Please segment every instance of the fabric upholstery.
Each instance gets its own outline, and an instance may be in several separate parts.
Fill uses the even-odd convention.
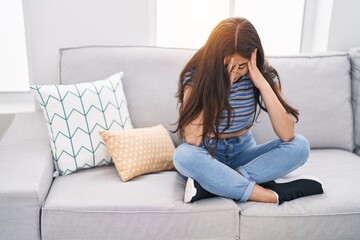
[[[356,150],[355,150],[358,155],[360,155],[360,48],[352,48],[354,49],[350,49],[349,53],[351,64],[352,87],[352,100],[354,115],[354,122],[355,140]]]
[[[55,175],[64,175],[72,173],[82,169],[91,168],[108,164],[112,161],[99,133],[99,130],[118,130],[133,129],[127,107],[127,103],[123,89],[121,79],[124,73],[120,72],[112,75],[104,80],[95,81],[77,84],[61,85],[35,85],[31,87],[42,110],[46,121],[53,155],[54,164],[57,171]]]
[[[16,114],[15,118],[0,143],[0,239],[40,239],[40,209],[46,197],[52,182],[52,174],[54,170],[49,141],[46,129],[46,125],[41,112],[40,111],[32,113],[26,113]]]
[[[81,82],[90,79],[95,79],[103,77],[117,69],[121,68],[126,74],[123,80],[124,87],[129,105],[129,110],[135,127],[147,127],[160,123],[170,130],[174,129],[173,125],[177,120],[177,101],[175,97],[179,74],[186,63],[195,52],[195,50],[145,47],[86,47],[78,48],[61,49],[60,75],[60,81],[65,84]],[[296,132],[307,137],[312,148],[340,148],[352,151],[354,145],[352,111],[350,96],[350,63],[347,52],[326,54],[274,57],[268,57],[269,61],[279,72],[285,98],[293,105],[300,110],[300,121],[296,125]],[[275,137],[266,113],[262,112],[259,118],[259,122],[253,129],[255,137],[260,143]],[[177,136],[172,133],[172,139],[177,143]],[[140,72],[138,66],[142,67]],[[159,92],[164,94],[153,94]]]
[[[345,53],[327,55],[282,57],[272,57],[268,59],[279,71],[285,97],[296,107],[300,109],[300,121],[296,126],[296,131],[309,139],[312,149],[309,161],[295,172],[314,175],[323,181],[325,193],[288,202],[280,206],[250,202],[241,204],[228,199],[218,197],[189,204],[183,203],[185,181],[175,170],[140,176],[128,182],[121,181],[113,164],[55,178],[48,195],[54,169],[45,121],[41,113],[18,114],[0,144],[0,239],[190,239],[357,239],[360,235],[359,182],[360,158],[349,151],[333,148],[352,149],[354,134],[350,103],[350,72],[349,55]],[[60,50],[60,79],[63,84],[74,84],[102,79],[120,70],[125,72],[123,83],[129,105],[129,110],[135,127],[148,127],[161,123],[171,131],[177,118],[176,102],[177,76],[195,50],[136,47],[85,47]],[[267,115],[263,112],[260,116],[261,123],[254,127],[253,132],[259,142],[272,138],[270,123],[263,118]],[[355,105],[355,144],[359,147],[358,114]],[[349,52],[352,66],[356,66],[355,52]],[[356,86],[353,90],[353,103],[357,101],[358,90]],[[358,75],[353,67],[352,77]],[[171,137],[176,142],[176,135]]]
[[[82,171],[55,179],[42,212],[42,240],[56,239],[60,236],[64,239],[117,239],[128,240],[155,239],[159,240],[178,239],[238,239],[239,229],[239,210],[236,204],[231,200],[218,197],[210,200],[206,200],[192,204],[184,204],[183,197],[185,181],[175,170],[140,176],[128,182],[121,182],[114,166],[110,165]]]
[[[279,73],[282,86],[282,92],[289,103],[299,109],[299,122],[295,124],[295,131],[306,137],[309,141],[311,148],[339,148],[352,151],[354,147],[353,128],[353,119],[351,101],[351,89],[350,66],[348,55],[345,53],[327,53],[329,54],[305,55],[282,57],[269,57],[269,63],[275,67]],[[263,142],[275,138],[268,116],[265,112],[262,112],[253,130],[254,135],[258,142]]]
[[[359,205],[360,193],[357,188],[360,184],[360,157],[347,151],[331,149],[323,149],[319,150],[311,150],[309,160],[301,167],[289,175],[308,174],[317,177],[323,182],[324,194],[311,196],[297,199],[278,206],[274,204],[249,202],[245,203],[237,203],[241,209],[240,222],[240,239],[244,240],[249,239],[332,239],[358,239],[360,235],[360,203]]]
[[[177,100],[175,97],[179,75],[186,63],[195,52],[195,50],[183,49],[174,49],[150,47],[85,47],[81,48],[69,48],[60,50],[61,57],[60,62],[60,80],[62,84],[72,84],[92,80],[101,79],[120,69],[125,73],[123,79],[123,84],[133,125],[136,128],[153,126],[157,124],[162,124],[169,130],[174,130],[174,123],[176,123],[178,114],[177,107]],[[176,134],[171,134],[173,141],[177,144],[177,138]]]
[[[162,171],[175,169],[172,161],[175,148],[167,130],[161,125],[157,125],[157,126],[145,128],[140,128],[122,131],[116,131],[110,130],[101,132],[101,135],[110,154],[121,179],[125,181],[131,180],[135,177],[149,173],[154,173]]]

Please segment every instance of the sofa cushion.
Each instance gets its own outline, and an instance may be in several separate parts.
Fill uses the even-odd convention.
[[[238,239],[239,210],[237,206],[232,200],[219,197],[201,201],[191,204],[184,204],[183,199],[185,180],[175,171],[170,171],[141,176],[127,182],[122,182],[119,177],[114,166],[110,165],[78,172],[55,179],[42,211],[41,225],[42,239],[57,239],[59,235],[63,239],[174,239]]]
[[[65,85],[35,85],[31,87],[35,94],[37,100],[44,113],[47,124],[53,156],[54,163],[57,171],[56,175],[66,175],[77,171],[81,169],[90,168],[103,165],[107,165],[111,162],[111,158],[105,146],[98,130],[118,129],[116,130],[133,129],[127,108],[127,104],[123,89],[121,80],[123,73],[121,72],[113,75],[104,80],[100,80],[86,83]]]
[[[349,53],[351,62],[351,66],[352,88],[352,100],[354,115],[354,125],[355,137],[356,153],[360,155],[360,48],[353,48],[355,49],[350,49]]]
[[[112,130],[104,131],[100,133],[111,156],[119,175],[124,182],[132,179],[135,177],[149,173],[153,173],[168,170],[174,170],[175,168],[173,164],[174,145],[167,130],[161,125],[157,125],[153,127],[139,128],[122,131],[116,131]]]
[[[303,135],[309,140],[311,148],[339,148],[352,151],[354,146],[353,131],[353,118],[351,102],[351,89],[350,66],[349,58],[347,53],[328,53],[330,54],[305,55],[282,57],[270,57],[269,62],[279,71],[283,94],[290,104],[299,109],[300,114],[299,121],[295,126],[295,131]],[[263,111],[253,129],[254,137],[261,143],[276,137],[273,131],[267,114]]]
[[[317,177],[323,182],[324,194],[306,197],[287,202],[279,206],[274,204],[249,202],[245,203],[237,203],[241,209],[240,222],[240,239],[321,239],[357,239],[360,235],[359,222],[360,224],[360,191],[358,191],[360,184],[360,157],[347,151],[330,149],[325,150],[312,150],[308,162],[290,175],[305,174],[309,174]]]
[[[186,63],[195,52],[196,50],[153,47],[82,47],[80,48],[69,48],[60,50],[60,80],[62,84],[70,84],[101,79],[121,69],[125,74],[123,81],[124,90],[128,101],[128,105],[133,125],[137,128],[153,126],[160,123],[170,130],[174,130],[178,115],[176,94],[179,75]],[[173,140],[177,143],[177,138],[176,134],[171,134]]]

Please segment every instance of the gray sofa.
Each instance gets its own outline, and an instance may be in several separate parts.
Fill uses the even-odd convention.
[[[16,115],[9,129],[0,144],[0,239],[196,239],[360,239],[360,156],[360,99],[360,49],[354,49],[349,52],[330,53],[314,55],[280,56],[268,57],[269,61],[280,72],[284,96],[300,110],[300,121],[296,125],[296,132],[308,137],[312,150],[308,162],[292,174],[311,174],[323,180],[324,194],[299,199],[280,205],[251,202],[243,203],[220,197],[203,200],[190,204],[183,203],[185,180],[175,171],[167,171],[138,177],[128,182],[121,182],[114,165],[79,171],[69,175],[53,178],[54,169],[46,125],[41,111]],[[186,62],[195,51],[187,49],[174,49],[147,47],[81,47],[60,50],[60,84],[66,84],[84,82],[102,79],[116,72],[125,71],[123,83],[132,122],[135,127],[153,126],[160,123],[172,130],[177,118],[177,101],[175,95],[179,73]],[[262,113],[252,131],[259,143],[274,138],[266,113]],[[36,84],[59,84],[58,80],[50,78],[49,82],[36,82]],[[175,143],[177,136],[171,135]]]

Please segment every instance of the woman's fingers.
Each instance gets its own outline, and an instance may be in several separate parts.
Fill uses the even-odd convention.
[[[234,60],[234,58],[231,58],[229,64],[228,62],[227,69],[230,74],[233,68]]]
[[[252,53],[252,57],[251,58],[253,67],[257,66],[256,65],[257,50],[257,49],[256,47]]]
[[[252,72],[253,68],[252,57],[252,55],[250,61],[247,62],[248,70],[250,72]]]
[[[240,64],[235,64],[232,69],[231,72],[236,73],[238,69],[239,65]]]
[[[236,78],[237,72],[239,66],[238,64],[234,64],[234,58],[231,58],[227,66],[226,65],[227,70],[229,73],[231,82],[233,82],[237,79],[234,78]]]
[[[250,61],[248,63],[248,68],[250,72],[254,70],[257,66],[256,64],[257,48],[255,48],[251,55]]]
[[[238,73],[238,69],[239,65],[237,64],[235,64],[232,69],[230,73],[230,78],[231,82],[232,82],[236,81],[238,76],[237,77]]]

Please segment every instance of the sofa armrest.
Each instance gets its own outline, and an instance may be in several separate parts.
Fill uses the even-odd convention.
[[[50,143],[45,122],[41,112],[36,112],[16,115],[8,130],[5,134],[0,143],[0,225],[0,239],[40,239],[40,210],[50,188],[53,178],[54,167],[51,155]]]

